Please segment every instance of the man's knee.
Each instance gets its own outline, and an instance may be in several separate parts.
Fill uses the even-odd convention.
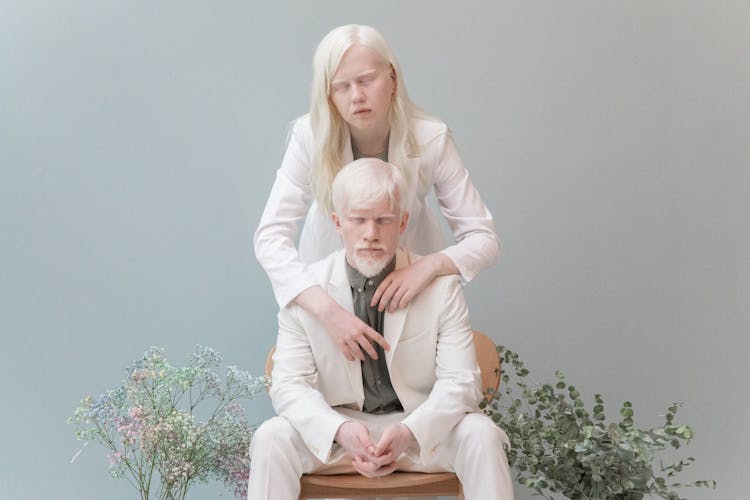
[[[291,443],[296,434],[296,430],[292,426],[286,419],[276,416],[265,421],[261,426],[257,428],[253,434],[251,445],[251,454],[260,453],[268,453],[270,450],[277,449],[279,444],[284,443]]]
[[[471,413],[464,416],[455,428],[459,442],[481,445],[482,447],[491,446],[503,451],[511,445],[505,432],[496,425],[490,418],[483,414],[477,413]]]

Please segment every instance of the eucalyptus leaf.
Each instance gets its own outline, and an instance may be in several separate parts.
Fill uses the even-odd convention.
[[[555,371],[555,380],[539,383],[534,381],[518,355],[503,346],[496,346],[500,357],[506,360],[502,379],[507,388],[483,409],[508,435],[513,446],[507,452],[508,459],[514,469],[517,481],[549,499],[553,494],[575,499],[590,499],[641,500],[646,494],[668,499],[680,499],[674,488],[682,486],[678,483],[668,484],[667,480],[693,462],[692,458],[655,469],[656,456],[668,446],[678,447],[694,438],[690,426],[673,423],[679,404],[673,402],[664,416],[664,426],[641,430],[635,426],[633,404],[626,400],[620,407],[621,422],[607,422],[602,394],[596,393],[590,417],[583,397],[572,384],[566,385],[564,373]],[[685,485],[697,487],[715,487],[715,481],[701,480]]]

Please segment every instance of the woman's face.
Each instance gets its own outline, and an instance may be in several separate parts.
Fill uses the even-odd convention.
[[[346,51],[331,81],[330,97],[339,113],[352,130],[388,133],[389,128],[388,115],[396,86],[394,70],[386,63],[370,48],[356,44]]]

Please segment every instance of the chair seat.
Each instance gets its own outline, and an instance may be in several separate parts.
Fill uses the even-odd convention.
[[[318,498],[335,497],[339,495],[344,498],[363,498],[375,496],[418,496],[457,495],[460,490],[460,483],[456,475],[450,472],[434,473],[395,472],[386,476],[375,478],[369,478],[356,474],[319,475],[311,474],[304,474],[301,479],[301,486],[302,490],[300,498]]]

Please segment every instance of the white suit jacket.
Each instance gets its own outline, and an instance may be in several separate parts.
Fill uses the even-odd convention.
[[[406,416],[402,422],[412,431],[420,448],[420,461],[435,452],[448,432],[467,413],[477,411],[481,399],[480,377],[468,314],[458,277],[452,275],[435,278],[406,308],[384,316],[384,336],[392,348],[385,355],[392,384],[402,404]],[[287,419],[300,434],[310,451],[325,464],[330,459],[335,435],[340,425],[347,419],[331,408],[342,404],[361,410],[364,398],[360,361],[347,361],[319,322],[310,314],[294,302],[279,312],[279,331],[275,354],[270,394],[274,408],[279,415]],[[344,250],[340,250],[311,266],[311,272],[334,299],[349,311],[353,310],[351,288],[346,274]],[[408,252],[398,250],[396,268],[406,266],[416,257]]]
[[[420,155],[408,159],[408,165],[401,165],[415,182],[410,186],[410,222],[401,239],[401,245],[418,254],[424,255],[441,251],[450,257],[457,267],[464,283],[470,281],[479,271],[495,262],[499,253],[499,246],[491,215],[471,182],[446,125],[438,121],[414,120],[412,126]],[[278,304],[284,307],[305,289],[315,284],[315,277],[306,271],[306,265],[321,259],[341,248],[341,241],[330,219],[312,198],[310,186],[310,169],[313,140],[309,117],[305,115],[294,122],[285,156],[280,167],[254,238],[255,254],[270,279]],[[446,247],[439,221],[425,199],[433,185],[441,213],[451,227],[456,244]],[[350,140],[346,140],[342,159],[346,164],[353,160]],[[299,252],[296,246],[297,224],[303,220],[304,224],[299,241]],[[389,145],[389,158],[396,158],[396,146],[392,141]]]

